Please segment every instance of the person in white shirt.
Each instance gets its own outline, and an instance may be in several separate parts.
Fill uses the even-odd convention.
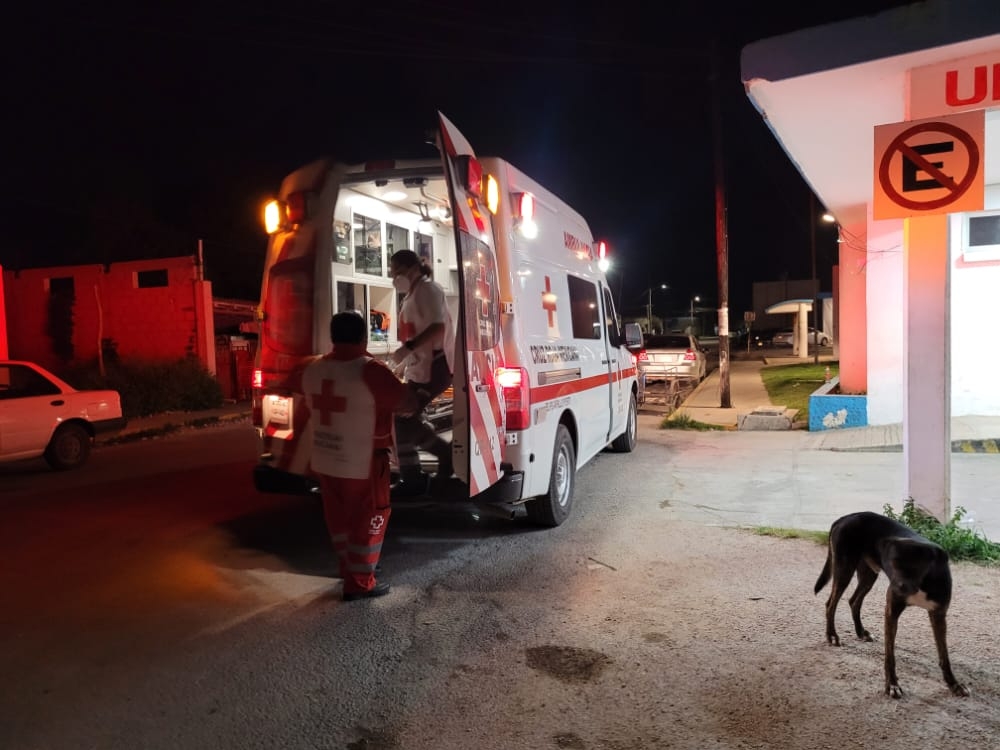
[[[411,249],[398,250],[391,256],[389,265],[394,287],[405,295],[399,313],[397,333],[402,346],[390,356],[395,364],[404,366],[403,378],[417,398],[421,411],[411,416],[397,415],[395,422],[397,454],[401,480],[393,495],[412,496],[425,494],[429,488],[429,475],[422,471],[418,451],[422,449],[432,453],[438,460],[437,480],[444,481],[453,475],[452,444],[439,436],[423,412],[426,406],[452,383],[454,344],[454,332],[443,289],[432,279],[432,270]]]

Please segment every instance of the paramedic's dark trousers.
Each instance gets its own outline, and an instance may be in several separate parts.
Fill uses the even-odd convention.
[[[433,399],[445,391],[452,384],[452,377],[443,352],[438,352],[432,363],[430,382],[425,383],[407,382],[407,386],[413,391],[416,396],[421,410],[411,416],[397,415],[395,419],[396,445],[400,476],[404,482],[418,480],[421,475],[419,450],[425,450],[433,454],[438,460],[439,472],[450,477],[452,472],[451,444],[436,434],[433,424],[426,417],[423,410]]]

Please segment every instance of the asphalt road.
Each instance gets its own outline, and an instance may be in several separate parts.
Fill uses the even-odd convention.
[[[956,574],[958,609],[979,608],[987,629],[969,631],[969,619],[956,621],[955,669],[972,681],[980,703],[947,701],[928,642],[904,652],[916,703],[878,702],[879,648],[832,653],[824,640],[822,604],[811,591],[825,551],[810,542],[759,537],[722,527],[752,523],[822,528],[843,510],[878,509],[891,485],[891,455],[802,452],[800,435],[653,431],[645,419],[634,454],[603,453],[578,473],[573,514],[560,528],[543,529],[457,510],[395,510],[391,519],[382,562],[394,591],[377,601],[343,603],[318,503],[309,499],[259,495],[249,483],[255,439],[248,424],[217,426],[135,444],[101,447],[84,470],[62,475],[28,465],[0,470],[0,544],[5,553],[0,580],[0,749],[125,750],[252,748],[407,750],[541,748],[833,747],[844,717],[864,712],[871,723],[854,735],[882,738],[884,748],[978,746],[996,732],[986,705],[996,701],[995,674],[970,660],[963,645],[976,641],[986,665],[994,640],[989,578]],[[909,708],[961,728],[954,743],[921,741],[898,716]],[[906,635],[930,632],[907,624]]]

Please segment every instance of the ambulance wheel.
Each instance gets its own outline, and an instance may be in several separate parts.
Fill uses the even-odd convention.
[[[530,521],[539,525],[554,527],[559,525],[568,518],[572,507],[575,472],[575,452],[571,436],[565,425],[561,424],[557,427],[549,486],[547,493],[527,501],[525,505],[527,516]]]
[[[612,442],[611,446],[614,451],[624,453],[632,452],[635,447],[637,440],[637,411],[636,398],[632,394],[630,400],[625,431]]]

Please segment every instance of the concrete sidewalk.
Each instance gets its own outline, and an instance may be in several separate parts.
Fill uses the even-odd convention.
[[[697,421],[733,429],[737,428],[739,417],[759,407],[773,406],[761,377],[761,371],[765,366],[800,363],[798,359],[786,357],[746,360],[730,360],[730,393],[732,408],[721,408],[720,403],[720,373],[716,368],[688,397],[675,413],[686,415]],[[807,445],[810,449],[844,451],[902,451],[903,439],[902,423],[826,430],[808,433]],[[976,416],[961,416],[951,419],[951,438],[954,452],[971,453],[1000,453],[1000,417]]]

